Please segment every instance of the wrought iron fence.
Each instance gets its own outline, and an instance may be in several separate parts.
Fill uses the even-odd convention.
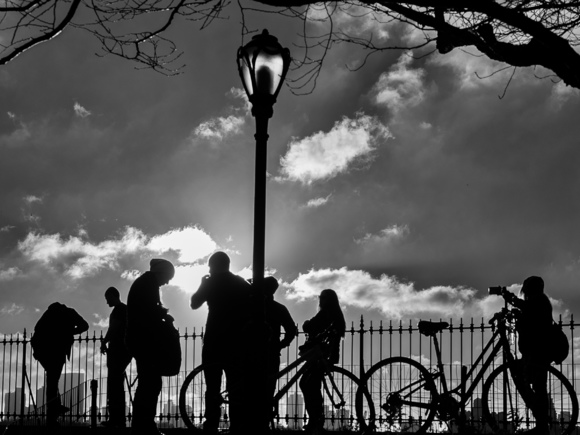
[[[433,345],[430,339],[418,333],[416,321],[366,322],[362,319],[350,323],[342,344],[340,365],[360,378],[378,361],[393,356],[406,356],[414,358],[430,368],[436,364]],[[10,424],[43,425],[45,421],[45,373],[41,365],[33,358],[30,345],[30,336],[25,332],[0,336],[2,351],[0,421]],[[92,332],[75,339],[70,359],[65,365],[59,387],[64,405],[70,409],[61,420],[64,425],[95,425],[108,417],[106,382],[107,376],[106,357],[100,353],[100,342],[103,336]],[[491,336],[492,330],[484,319],[455,320],[451,319],[449,328],[439,334],[445,372],[450,387],[456,386],[461,378],[461,366],[471,367]],[[181,371],[176,377],[163,377],[163,386],[158,405],[157,418],[160,427],[185,427],[179,415],[178,400],[180,388],[187,374],[200,364],[203,330],[186,329],[180,331],[183,358]],[[299,386],[295,383],[281,401],[276,421],[279,425],[293,429],[300,429],[307,420]],[[576,388],[578,376],[576,364],[577,340],[574,334],[576,325],[572,317],[566,322],[560,321],[570,340],[570,355],[559,368]],[[327,406],[327,428],[355,428],[354,401],[338,414]],[[133,360],[126,371],[126,415],[130,424],[132,414],[132,401],[136,385],[136,366]],[[281,367],[299,358],[299,347],[305,340],[304,333],[300,335],[281,355]],[[287,382],[294,373],[290,373],[279,382]],[[473,399],[480,397],[482,391],[476,390]]]

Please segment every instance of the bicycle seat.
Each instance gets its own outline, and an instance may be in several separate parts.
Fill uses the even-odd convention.
[[[426,336],[432,336],[441,331],[449,327],[449,323],[447,322],[419,321],[418,325],[418,329],[420,333]]]

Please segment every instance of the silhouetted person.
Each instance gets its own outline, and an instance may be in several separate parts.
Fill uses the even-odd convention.
[[[524,297],[523,301],[515,296],[509,302],[521,310],[515,326],[519,334],[518,347],[522,355],[523,373],[526,383],[531,384],[534,396],[534,404],[531,408],[536,421],[536,427],[531,431],[535,434],[549,434],[549,398],[547,390],[547,377],[548,369],[551,363],[551,356],[549,352],[549,333],[552,323],[552,306],[548,297],[544,292],[544,282],[541,277],[531,276],[524,281],[521,293]]]
[[[340,355],[340,342],[345,333],[346,325],[336,292],[331,289],[324,289],[319,296],[319,311],[313,318],[304,322],[302,330],[308,334],[308,339],[311,340],[319,334],[326,331],[330,331],[328,346],[323,350],[326,354],[326,360],[329,365],[338,363]],[[310,421],[304,428],[310,433],[318,433],[323,430],[324,418],[323,409],[322,382],[325,368],[313,363],[303,375],[299,383],[304,399],[305,407]]]
[[[34,357],[38,360],[45,370],[46,374],[46,399],[47,425],[52,427],[60,425],[57,420],[59,415],[65,412],[69,409],[62,406],[58,386],[60,377],[66,360],[70,358],[71,349],[74,341],[74,335],[80,334],[88,330],[89,326],[83,317],[78,314],[76,310],[58,302],[54,302],[46,310],[36,324],[31,342]]]
[[[107,367],[108,371],[107,384],[107,396],[109,412],[109,419],[100,423],[104,426],[111,427],[125,427],[125,398],[124,381],[125,371],[132,358],[125,344],[125,338],[127,319],[127,306],[121,301],[119,291],[114,287],[109,287],[105,293],[105,298],[108,305],[113,308],[109,318],[109,327],[106,334],[101,343],[101,352],[107,355]]]
[[[230,272],[230,260],[226,253],[219,251],[211,255],[208,262],[210,275],[204,276],[198,290],[191,296],[191,308],[195,310],[201,307],[205,302],[209,306],[202,351],[202,364],[220,364],[225,368],[228,385],[234,385],[240,382],[240,364],[244,341],[242,337],[241,331],[246,325],[251,287],[246,280]],[[217,431],[221,412],[220,407],[219,395],[222,376],[222,370],[217,367],[205,371],[206,387],[206,405],[204,430],[213,432]],[[245,416],[240,404],[247,392],[240,388],[233,388],[230,394],[230,423],[232,430],[237,430]]]
[[[269,389],[269,396],[273,398],[275,391],[277,380],[275,377],[279,371],[281,350],[288,346],[293,341],[297,334],[297,330],[296,325],[287,308],[280,303],[274,300],[274,295],[279,285],[275,277],[269,276],[264,279],[265,299],[265,317],[271,333],[268,345],[268,370],[270,378]],[[284,331],[284,337],[281,341],[281,336],[282,328]]]
[[[162,386],[162,377],[157,362],[155,345],[157,336],[163,322],[167,315],[167,309],[163,307],[160,298],[160,287],[167,284],[173,278],[175,271],[172,263],[164,259],[151,259],[150,264],[150,271],[144,273],[134,281],[129,291],[127,302],[127,320],[126,343],[136,362],[138,378],[138,382],[133,403],[133,416],[131,433],[135,435],[150,435],[159,434],[155,421],[158,399]]]

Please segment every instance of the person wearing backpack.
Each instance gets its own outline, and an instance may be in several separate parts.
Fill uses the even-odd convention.
[[[160,349],[161,345],[160,334],[168,317],[168,310],[162,305],[160,295],[160,287],[168,284],[175,275],[175,268],[170,261],[163,259],[151,259],[150,264],[150,270],[145,272],[136,279],[131,286],[127,298],[127,320],[125,336],[125,344],[136,361],[138,381],[133,403],[133,416],[131,424],[131,435],[163,435],[158,429],[155,420],[159,396],[162,388],[162,373],[160,366],[166,356]]]
[[[537,424],[530,432],[536,435],[547,435],[549,431],[549,398],[547,390],[547,379],[548,369],[553,359],[551,351],[552,307],[550,300],[544,292],[544,282],[542,278],[537,276],[531,276],[525,279],[520,294],[523,295],[523,300],[514,295],[509,302],[520,310],[516,325],[516,329],[519,335],[518,348],[522,356],[522,372],[525,382],[531,385],[534,396],[534,404],[531,409]]]

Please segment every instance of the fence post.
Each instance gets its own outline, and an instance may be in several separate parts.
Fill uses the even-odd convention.
[[[363,379],[365,374],[364,359],[364,319],[362,314],[360,319],[359,342],[359,368],[360,366],[359,375],[359,379]]]
[[[26,329],[24,329],[23,340],[23,347],[22,368],[21,387],[20,410],[20,425],[24,425],[24,414],[25,402],[25,398],[26,376],[27,378],[26,369]]]
[[[91,428],[94,429],[97,427],[97,399],[98,385],[98,381],[94,379],[90,381],[91,397]]]

